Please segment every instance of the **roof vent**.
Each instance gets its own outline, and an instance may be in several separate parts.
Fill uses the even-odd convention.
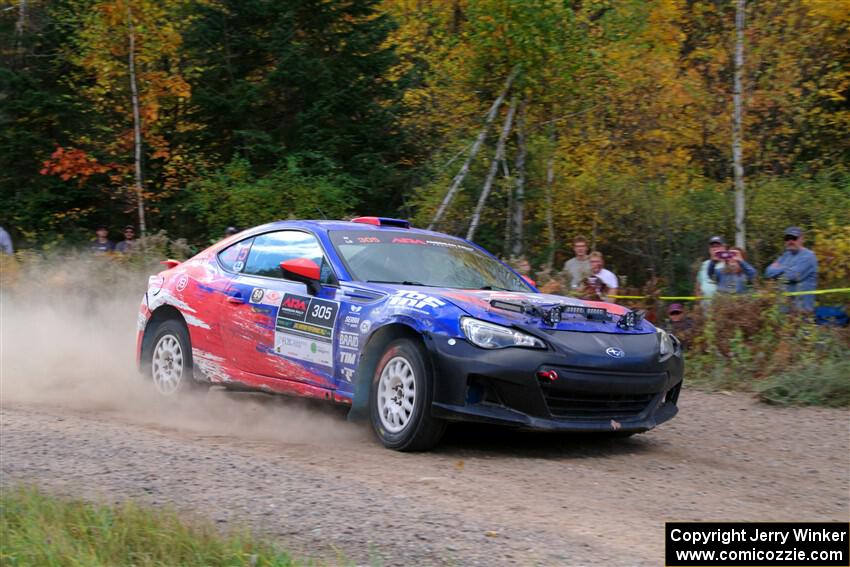
[[[358,217],[351,220],[351,222],[369,224],[376,226],[390,226],[400,228],[410,228],[410,222],[406,220],[382,217]]]

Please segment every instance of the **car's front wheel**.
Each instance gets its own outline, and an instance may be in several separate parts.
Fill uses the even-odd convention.
[[[159,393],[170,397],[198,386],[193,377],[192,355],[188,333],[184,325],[174,320],[169,320],[164,322],[156,329],[152,343],[148,368],[154,386]]]
[[[433,377],[422,346],[417,342],[410,339],[397,339],[386,348],[377,366],[372,382],[370,401],[370,411],[373,428],[381,442],[388,448],[404,451],[421,451],[430,449],[438,443],[445,429],[445,423],[431,415],[430,410],[433,394]]]

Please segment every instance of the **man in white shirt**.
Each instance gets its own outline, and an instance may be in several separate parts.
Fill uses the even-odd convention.
[[[724,239],[720,236],[712,236],[709,241],[709,259],[704,261],[701,265],[697,275],[697,280],[695,288],[695,295],[703,297],[703,305],[707,305],[717,290],[717,283],[708,275],[708,268],[711,263],[715,262],[715,269],[722,269],[725,265],[725,258],[721,257],[727,250]]]
[[[611,296],[617,295],[618,287],[618,280],[616,275],[612,272],[604,268],[604,256],[599,252],[594,251],[589,256],[591,268],[591,275],[585,280],[587,283],[586,287],[594,288],[599,299],[605,301],[616,302]]]

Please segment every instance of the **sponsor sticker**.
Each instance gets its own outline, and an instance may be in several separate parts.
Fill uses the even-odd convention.
[[[188,277],[186,274],[182,274],[184,275],[181,275],[177,282],[176,286],[176,290],[178,291],[182,291],[187,287],[188,283]]]
[[[324,366],[332,366],[333,362],[333,351],[331,342],[305,337],[300,335],[283,333],[276,333],[275,338],[275,351],[284,356],[307,361]]]
[[[371,321],[366,320],[361,323],[359,328],[361,333],[363,334],[367,334],[370,330],[372,325]]]
[[[418,292],[409,290],[399,290],[390,300],[388,305],[420,311],[427,311],[427,309],[433,309],[447,305],[441,299]]]
[[[250,303],[261,305],[278,306],[281,301],[282,294],[277,291],[264,288],[253,288],[250,298]]]
[[[275,351],[282,355],[329,367],[333,367],[334,353],[333,336],[339,309],[339,302],[287,293],[281,298],[276,321],[275,344]]]
[[[350,328],[358,328],[360,321],[360,317],[357,315],[347,315],[343,321],[344,325]]]
[[[349,352],[341,351],[340,354],[340,364],[355,365],[356,361],[357,354],[353,352]]]
[[[359,350],[359,335],[352,333],[345,332],[341,332],[339,336],[339,346],[344,349]]]
[[[342,368],[341,371],[342,375],[346,381],[351,382],[352,382],[355,373],[355,369],[349,368]]]

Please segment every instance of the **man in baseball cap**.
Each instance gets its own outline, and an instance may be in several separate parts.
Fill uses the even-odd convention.
[[[722,268],[724,264],[722,259],[718,257],[718,253],[726,251],[726,243],[722,236],[716,235],[710,238],[708,244],[709,259],[703,261],[697,275],[697,280],[695,288],[695,294],[704,298],[704,306],[717,291],[717,284],[709,275],[708,270],[710,263],[715,262],[715,268]]]
[[[674,303],[669,306],[667,311],[668,315],[668,319],[667,330],[675,335],[683,344],[683,348],[687,349],[691,332],[695,325],[694,320],[689,316],[685,312],[684,306],[680,303]]]
[[[767,267],[765,274],[766,278],[776,280],[783,284],[784,290],[788,292],[815,291],[817,284],[818,263],[815,253],[803,246],[804,238],[803,230],[798,227],[789,227],[784,232],[784,240],[785,252],[774,262]],[[796,309],[807,312],[814,312],[814,295],[798,295],[793,297],[792,304]]]

